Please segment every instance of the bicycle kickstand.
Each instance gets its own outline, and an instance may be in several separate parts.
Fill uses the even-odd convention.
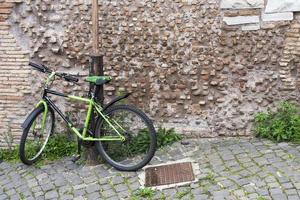
[[[74,163],[80,159],[81,157],[81,152],[82,140],[80,139],[78,139],[77,148],[77,155],[74,155],[71,160],[73,161],[71,162],[75,162]]]

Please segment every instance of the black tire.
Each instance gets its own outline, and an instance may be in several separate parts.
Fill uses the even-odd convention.
[[[135,171],[140,169],[149,163],[155,153],[156,149],[156,132],[154,128],[153,124],[149,118],[141,111],[132,106],[124,105],[115,105],[117,106],[112,106],[105,110],[103,113],[111,119],[109,120],[114,122],[118,120],[118,124],[122,123],[126,126],[121,125],[125,130],[121,130],[127,138],[125,142],[117,141],[101,141],[95,143],[97,149],[99,153],[105,161],[115,168],[122,171]],[[117,133],[109,126],[104,124],[108,123],[102,118],[97,121],[95,133],[95,137],[99,138],[99,137],[107,135],[111,136]],[[135,141],[141,141],[148,146],[144,150],[138,149],[139,145],[133,144],[135,145],[129,146]],[[133,114],[133,116],[139,118],[141,122],[133,120],[133,125],[129,125],[128,121],[130,120],[129,114]],[[117,113],[121,111],[127,112],[121,120],[119,120]],[[133,159],[128,162],[133,162],[134,158],[135,159],[137,160],[135,164],[125,163],[130,159]],[[143,137],[151,141],[141,140],[138,139]],[[125,160],[121,160],[126,151],[128,155],[124,155]],[[141,129],[135,127],[139,125],[143,125]],[[141,161],[136,159],[136,158],[141,157]],[[134,132],[130,130],[130,128],[134,129]],[[145,156],[142,156],[142,153],[145,153]],[[127,147],[129,149],[123,149]],[[118,155],[121,153],[123,155]],[[129,159],[129,154],[131,156]]]
[[[54,131],[55,117],[54,112],[49,106],[48,108],[48,112],[46,118],[46,122],[45,126],[47,126],[47,136],[46,140],[43,145],[41,150],[38,151],[37,154],[30,158],[28,158],[28,154],[27,156],[28,151],[26,148],[26,144],[29,145],[33,136],[35,140],[37,135],[32,134],[31,131],[32,126],[34,122],[34,121],[39,120],[42,115],[43,117],[44,110],[44,106],[40,106],[36,108],[35,108],[29,116],[31,119],[27,127],[24,128],[20,143],[19,152],[20,159],[23,163],[27,165],[31,165],[37,161],[41,156],[50,136],[51,135],[52,135]],[[49,116],[51,120],[51,124],[49,124],[48,119]],[[37,137],[41,138],[41,134],[40,136],[37,136]],[[48,123],[48,125],[47,125],[47,121]],[[30,145],[29,148],[31,148]]]

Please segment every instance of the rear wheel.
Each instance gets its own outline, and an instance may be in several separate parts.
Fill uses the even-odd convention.
[[[29,123],[28,127],[25,128],[22,135],[20,143],[19,152],[20,158],[23,163],[29,165],[31,165],[37,161],[40,157],[42,153],[45,148],[50,136],[53,132],[54,130],[54,120],[55,122],[54,114],[53,110],[49,108],[45,120],[44,128],[43,125],[44,108],[45,107],[41,106],[39,107],[38,107],[33,111],[29,117],[31,117],[31,121]]]
[[[114,167],[119,170],[126,171],[135,171],[145,166],[151,160],[154,155],[156,148],[156,133],[152,123],[150,119],[141,111],[131,106],[125,105],[116,105],[118,106],[113,106],[107,109],[104,113],[108,118],[110,122],[117,129],[119,133],[125,137],[125,141],[104,141],[96,142],[96,147],[100,154],[108,163]],[[118,135],[114,129],[103,119],[98,120],[95,133],[95,137],[99,138],[107,136],[116,136]]]

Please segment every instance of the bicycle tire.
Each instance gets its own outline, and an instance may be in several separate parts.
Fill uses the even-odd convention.
[[[133,165],[127,165],[123,163],[120,163],[113,158],[108,153],[107,145],[117,141],[109,141],[109,143],[106,141],[100,141],[95,143],[97,149],[99,153],[106,162],[115,168],[121,171],[136,171],[140,169],[149,163],[155,154],[157,141],[156,136],[156,132],[153,125],[152,121],[140,110],[132,106],[126,105],[113,105],[103,112],[107,116],[112,117],[112,114],[117,111],[129,111],[127,112],[133,113],[137,116],[144,122],[147,129],[146,134],[149,133],[150,142],[146,154],[141,161]],[[99,118],[96,124],[95,137],[99,137],[104,136],[104,130],[103,128],[105,120],[103,118]],[[128,132],[127,130],[124,132]]]
[[[42,149],[35,155],[30,159],[31,158],[27,158],[26,153],[26,143],[28,143],[28,135],[30,130],[32,126],[34,121],[41,115],[39,114],[43,114],[44,110],[44,106],[39,106],[32,111],[31,116],[33,116],[30,122],[29,123],[28,127],[24,128],[23,133],[21,137],[19,149],[19,155],[20,159],[23,163],[27,165],[31,165],[35,163],[41,156],[44,149],[47,143],[50,136],[51,135],[53,134],[55,123],[55,117],[54,112],[49,106],[47,116],[48,114],[51,118],[50,133],[49,132],[46,140],[44,145],[43,143]]]

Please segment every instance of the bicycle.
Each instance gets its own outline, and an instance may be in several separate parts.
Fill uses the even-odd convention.
[[[61,80],[78,84],[79,79],[78,76],[54,71],[45,66],[30,62],[29,65],[38,71],[49,75],[44,84],[41,100],[36,105],[35,109],[30,113],[22,124],[23,132],[20,143],[19,152],[20,159],[24,164],[31,165],[35,163],[41,156],[46,145],[54,131],[55,119],[55,111],[60,116],[70,129],[78,137],[78,154],[74,161],[79,160],[81,153],[81,145],[86,143],[95,145],[98,152],[105,161],[118,170],[127,171],[135,171],[143,167],[150,162],[156,151],[156,132],[152,122],[141,110],[129,105],[119,105],[120,101],[128,97],[130,93],[124,95],[116,98],[106,105],[102,107],[95,96],[99,91],[99,86],[106,84],[113,79],[109,76],[89,76],[85,78],[85,81],[93,85],[94,89],[88,93],[88,98],[65,94],[51,89],[53,83],[57,77]],[[75,127],[73,122],[60,110],[50,98],[49,95],[53,95],[85,103],[87,107],[87,112],[83,128],[80,129]],[[92,126],[91,120],[93,114],[95,117],[95,125]]]

